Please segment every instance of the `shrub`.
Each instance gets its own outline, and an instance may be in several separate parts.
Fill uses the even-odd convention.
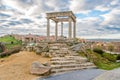
[[[104,52],[102,49],[98,48],[94,48],[93,51],[100,54],[103,54]]]
[[[2,48],[0,46],[0,53],[3,52]]]
[[[117,60],[120,60],[120,54],[118,55],[117,56]]]
[[[12,42],[11,40],[11,44],[14,44],[13,40]]]
[[[103,53],[103,57],[104,57],[110,61],[115,62],[116,62],[117,59],[117,55],[112,54],[108,53]]]

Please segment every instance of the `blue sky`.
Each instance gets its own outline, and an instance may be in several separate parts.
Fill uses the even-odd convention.
[[[0,0],[0,35],[9,34],[9,33],[26,34],[30,33],[35,34],[42,35],[46,35],[46,14],[44,13],[58,11],[73,11],[77,18],[77,37],[88,38],[103,38],[120,39],[120,0]],[[64,35],[67,36],[68,30],[68,23],[64,23]],[[55,22],[51,21],[51,35],[54,35],[55,30],[54,29],[55,24],[53,23]],[[60,34],[60,26],[61,24],[59,22],[59,36]]]

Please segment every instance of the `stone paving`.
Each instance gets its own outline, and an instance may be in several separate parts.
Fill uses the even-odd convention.
[[[96,69],[83,69],[85,70],[81,70],[73,71],[62,74],[55,75],[44,78],[39,78],[35,80],[92,80],[97,76],[105,72],[104,70]],[[109,80],[111,79],[107,79],[105,80]]]
[[[94,80],[120,80],[120,68],[116,69],[113,70],[109,71],[108,71],[95,78]]]

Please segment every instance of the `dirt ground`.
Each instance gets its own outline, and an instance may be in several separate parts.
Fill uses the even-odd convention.
[[[5,58],[0,59],[0,80],[32,80],[39,76],[34,75],[30,74],[30,67],[32,62],[34,61],[38,61],[42,63],[49,62],[50,58],[45,58],[39,55],[37,55],[33,52],[29,52],[23,51],[18,53],[17,53]]]

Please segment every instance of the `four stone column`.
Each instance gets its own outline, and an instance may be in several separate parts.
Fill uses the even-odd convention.
[[[48,17],[47,19],[47,39],[49,42],[50,32],[50,21]]]
[[[72,37],[72,24],[71,17],[69,17],[69,25],[68,34],[68,38],[71,39]],[[50,34],[50,20],[51,19],[47,18],[47,39],[49,42]],[[55,22],[56,26],[55,24],[55,39],[57,42],[58,34],[58,22]],[[76,38],[76,21],[74,21],[73,24],[73,38]],[[63,22],[61,22],[61,36],[63,36]]]
[[[73,31],[73,37],[75,40],[76,36],[76,22],[72,23],[74,24]]]
[[[68,38],[71,39],[72,35],[71,33],[72,31],[71,19],[69,16],[69,25],[68,34]]]
[[[61,22],[61,36],[63,36],[63,22]]]
[[[55,39],[57,42],[58,34],[58,22],[55,22],[56,26],[55,24]]]

